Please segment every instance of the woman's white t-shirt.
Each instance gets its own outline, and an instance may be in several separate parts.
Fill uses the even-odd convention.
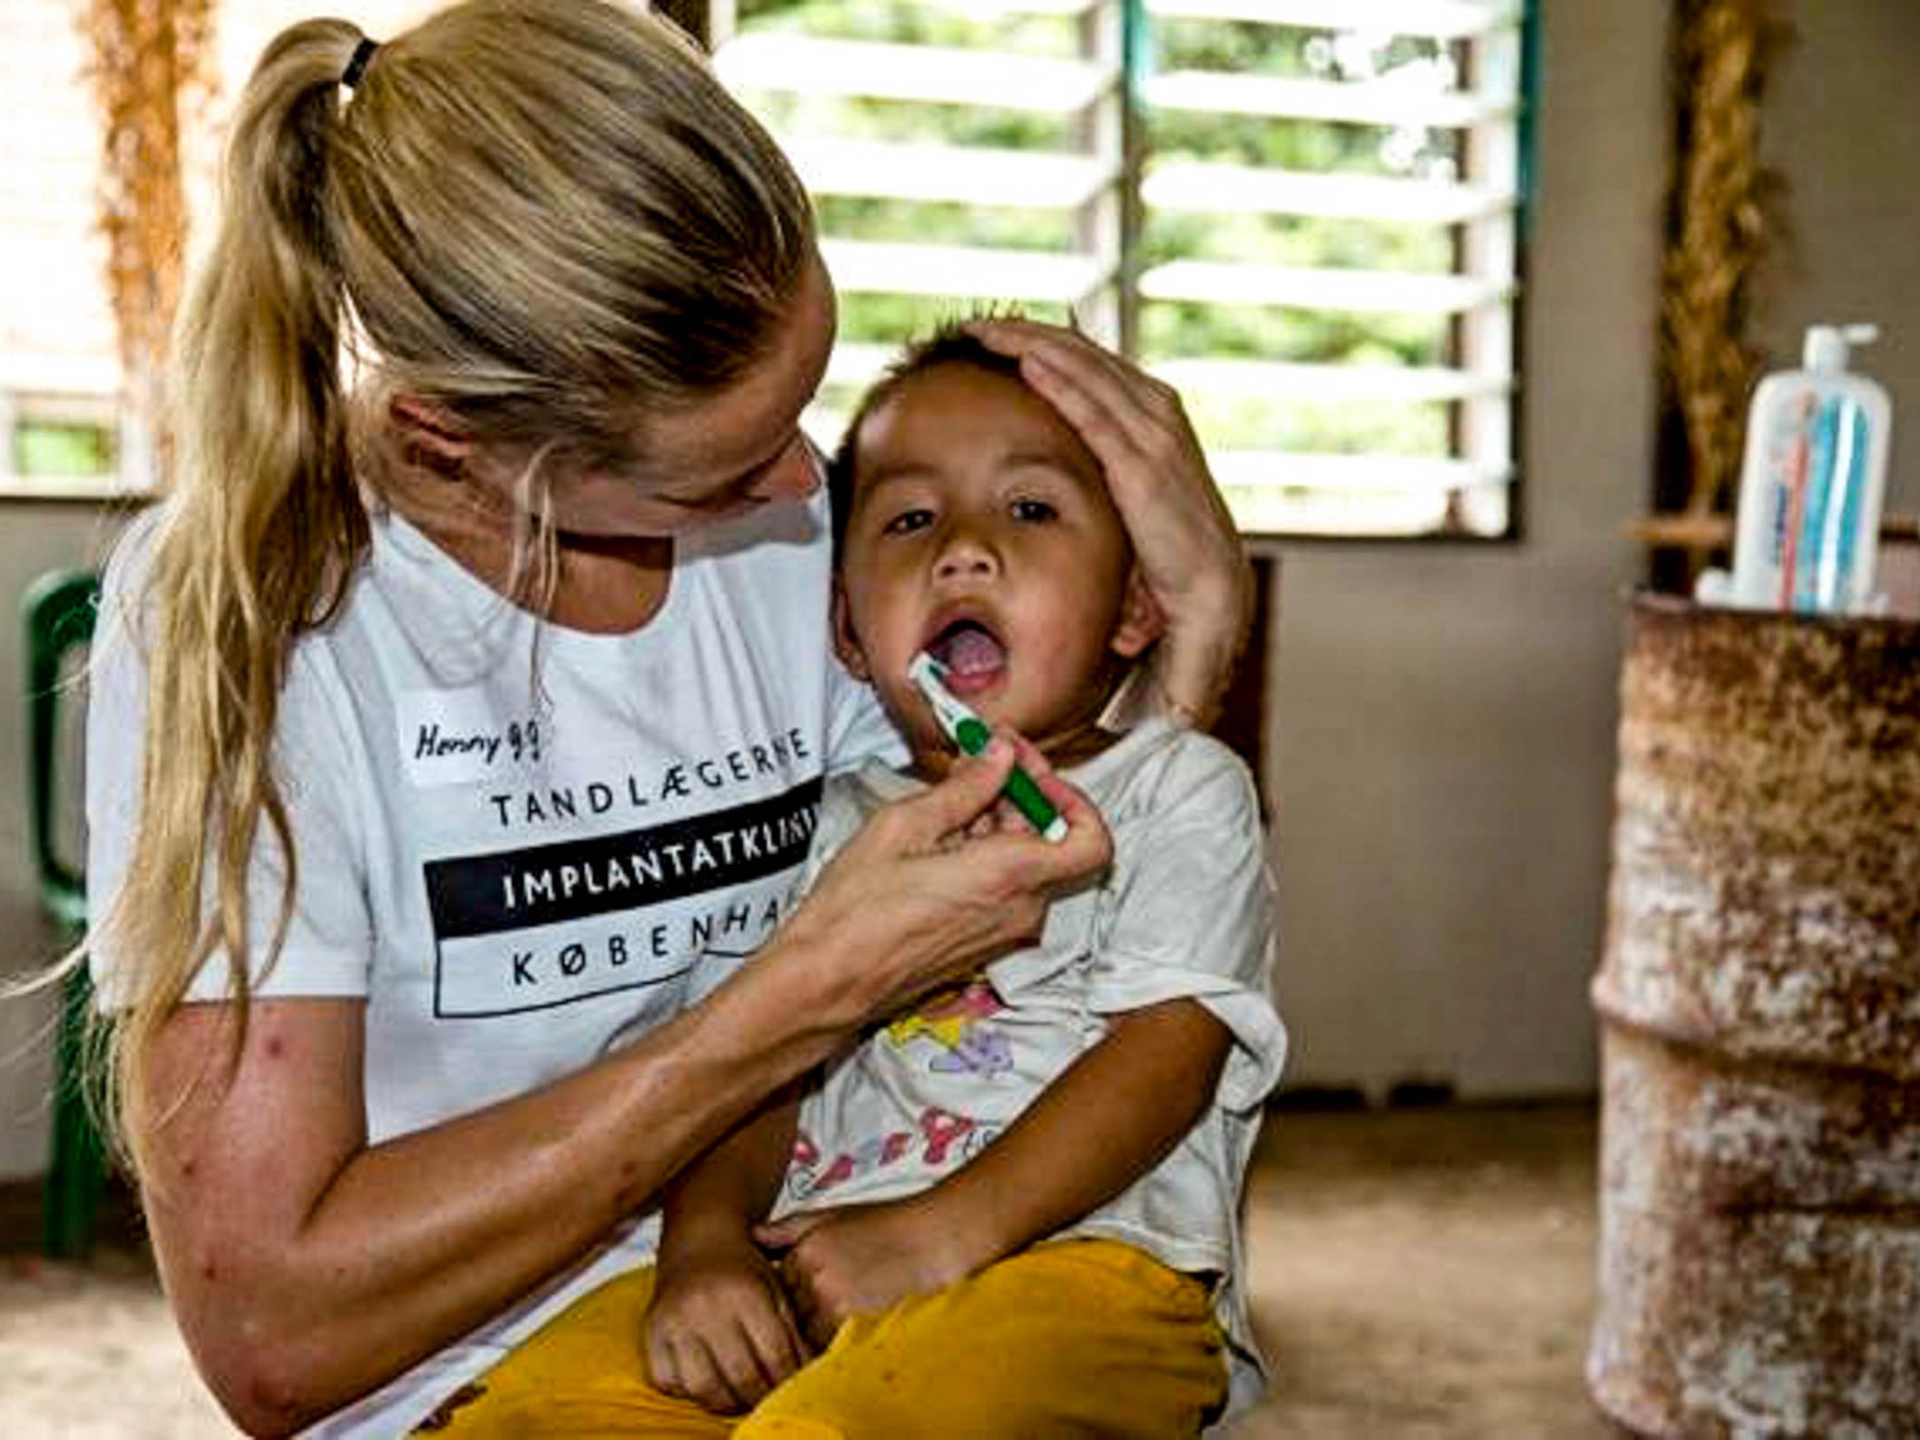
[[[277,962],[254,977],[256,995],[364,998],[367,1141],[371,1145],[551,1083],[683,1009],[696,963],[753,952],[794,904],[826,773],[900,748],[871,694],[838,666],[827,645],[831,566],[824,495],[767,506],[680,540],[663,609],[637,633],[599,636],[540,623],[499,597],[396,515],[376,518],[370,555],[333,620],[297,644],[281,699],[275,760],[294,836],[298,892]],[[139,797],[145,682],[137,610],[152,524],[137,525],[107,571],[90,702],[88,756],[89,881],[96,906],[107,906],[126,869]],[[326,1436],[399,1434],[573,1296],[651,1254],[653,1225],[645,1221],[505,1316],[313,1431]],[[279,914],[282,860],[265,839],[257,847],[251,906],[256,968]],[[111,950],[95,949],[94,974],[105,1005],[125,1003]],[[217,955],[193,984],[190,999],[227,995],[226,959]]]

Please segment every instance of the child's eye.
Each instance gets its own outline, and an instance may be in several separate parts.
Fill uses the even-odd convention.
[[[888,520],[883,527],[883,533],[890,535],[904,535],[923,528],[931,522],[932,516],[930,511],[923,509],[912,509],[904,511]]]
[[[1042,500],[1025,498],[1014,500],[1009,507],[1011,515],[1018,521],[1029,523],[1043,523],[1057,517],[1058,513],[1054,506]]]

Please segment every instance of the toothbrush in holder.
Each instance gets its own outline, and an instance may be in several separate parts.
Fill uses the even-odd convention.
[[[979,755],[992,739],[990,729],[976,713],[949,692],[942,681],[943,667],[927,653],[919,652],[908,667],[908,677],[925,696],[943,732],[964,754]],[[1047,841],[1057,843],[1065,838],[1069,826],[1028,773],[1016,765],[1001,792]]]

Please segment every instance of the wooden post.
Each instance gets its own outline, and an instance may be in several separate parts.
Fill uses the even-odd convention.
[[[212,54],[213,0],[87,0],[81,28],[90,51],[89,69],[101,121],[102,171],[99,219],[108,243],[108,289],[116,324],[126,414],[123,432],[155,439],[159,382],[172,321],[183,285],[188,222],[182,162],[182,105],[191,91],[204,90]],[[133,473],[122,478],[135,486],[154,482],[158,475]]]

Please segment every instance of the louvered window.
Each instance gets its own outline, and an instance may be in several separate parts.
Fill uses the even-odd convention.
[[[842,298],[842,339],[811,423],[817,439],[832,444],[852,399],[908,334],[984,305],[1007,305],[1078,322],[1181,388],[1242,529],[1257,534],[1506,536],[1515,528],[1516,315],[1524,192],[1523,77],[1528,7],[1514,0],[743,0],[713,16],[718,71],[780,138],[819,202],[826,257]]]

